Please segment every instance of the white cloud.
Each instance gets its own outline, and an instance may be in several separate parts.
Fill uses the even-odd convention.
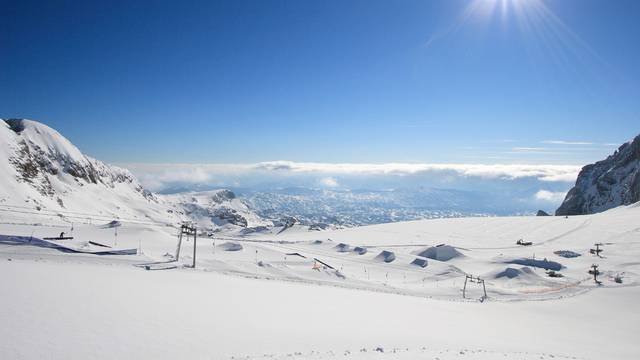
[[[322,186],[334,188],[339,186],[339,184],[337,180],[335,178],[331,177],[325,177],[319,180],[319,181]]]
[[[575,141],[555,140],[545,140],[545,141],[540,142],[545,144],[564,145],[593,145],[596,143],[590,142]]]
[[[138,178],[145,187],[151,190],[161,190],[166,184],[175,183],[208,183],[213,182],[215,173],[204,167],[199,166],[177,165],[166,164],[160,165],[133,165],[127,166]]]
[[[528,177],[537,178],[543,181],[574,181],[581,167],[572,165],[540,165],[496,164],[492,165],[474,164],[437,164],[403,163],[371,164],[327,163],[302,163],[286,161],[256,163],[255,168],[269,171],[312,172],[339,174],[392,175],[401,176],[432,172],[454,172],[462,176],[471,176],[498,179],[515,179]]]
[[[590,146],[615,147],[617,147],[623,144],[621,143],[604,143],[581,141],[575,141],[555,140],[546,140],[540,142],[544,144],[557,145],[568,145],[573,146],[577,145]]]
[[[558,203],[563,201],[566,195],[566,192],[553,192],[545,190],[540,190],[534,195],[536,200]]]
[[[321,163],[282,161],[271,161],[251,164],[125,164],[140,180],[144,186],[152,190],[158,190],[171,183],[199,184],[211,184],[215,179],[223,183],[229,183],[250,177],[257,178],[276,178],[305,175],[313,176],[321,174],[323,186],[334,186],[338,184],[334,176],[389,176],[400,177],[416,175],[453,178],[458,177],[497,180],[512,180],[530,178],[545,182],[574,182],[581,166],[567,165],[485,164],[448,164],[402,163],[371,164],[363,163]]]
[[[513,151],[528,152],[535,152],[553,150],[549,148],[539,147],[513,147],[512,149]]]

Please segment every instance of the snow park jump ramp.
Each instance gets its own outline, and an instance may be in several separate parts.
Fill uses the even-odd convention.
[[[31,246],[55,249],[62,252],[71,253],[78,253],[100,255],[137,255],[137,249],[114,249],[101,244],[99,245],[94,245],[89,242],[76,243],[67,245],[53,241],[27,236],[22,236],[0,235],[0,244],[22,246]]]

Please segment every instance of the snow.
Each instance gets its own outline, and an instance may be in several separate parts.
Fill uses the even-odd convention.
[[[191,192],[187,192],[169,195],[161,195],[160,197],[168,203],[173,204],[183,210],[200,228],[213,229],[230,223],[232,222],[223,218],[226,216],[233,215],[237,215],[246,221],[246,227],[252,227],[273,225],[258,216],[241,200],[235,197],[233,193],[228,190],[212,190],[214,191]]]
[[[26,261],[2,261],[0,268],[6,279],[0,314],[5,324],[0,330],[2,358],[69,358],[69,354],[82,359],[117,358],[224,358],[300,352],[305,355],[293,358],[314,358],[306,355],[312,352],[343,354],[346,350],[356,354],[363,347],[371,352],[375,347],[411,349],[416,354],[420,348],[453,353],[439,358],[457,358],[459,351],[469,350],[495,352],[510,355],[525,353],[577,356],[582,358],[635,359],[640,349],[635,340],[640,318],[637,305],[638,289],[609,289],[590,294],[588,299],[581,297],[554,302],[500,303],[469,303],[430,301],[419,298],[313,286],[300,286],[265,280],[245,279],[194,271],[149,272],[115,266],[75,265]],[[481,351],[476,357],[471,354],[460,358],[486,358]]]
[[[24,140],[30,142],[44,150],[47,150],[51,153],[63,157],[72,161],[86,164],[90,161],[83,155],[79,149],[57,131],[41,123],[34,121],[25,119],[20,121],[22,129],[19,133],[19,136]]]
[[[384,250],[378,254],[375,258],[375,259],[379,261],[383,261],[387,263],[393,262],[396,258],[395,254],[393,252],[385,250]]]
[[[231,192],[225,190],[162,196],[148,193],[128,170],[105,164],[82,154],[79,149],[55,130],[32,120],[0,120],[0,212],[4,222],[28,221],[47,223],[61,219],[70,224],[83,224],[119,222],[154,224],[174,227],[184,220],[193,220],[202,229],[230,228],[264,226],[271,224],[259,217]],[[235,215],[247,224],[229,224]]]
[[[135,264],[167,263],[177,244],[175,229],[144,224],[121,223],[116,239],[114,228],[102,229],[103,224],[74,226],[73,235],[79,241],[95,241],[112,246],[141,248],[141,255],[103,257],[90,254],[71,254],[44,247],[0,243],[0,271],[4,277],[0,316],[7,326],[0,327],[0,358],[69,358],[70,353],[81,359],[132,358],[173,359],[177,358],[372,359],[460,359],[533,358],[637,359],[640,347],[635,338],[640,328],[638,277],[640,273],[640,228],[637,224],[640,206],[617,208],[601,214],[576,217],[542,217],[482,218],[429,220],[319,232],[295,230],[281,234],[244,235],[219,233],[211,239],[199,238],[196,270],[180,266],[191,263],[192,242],[184,242],[178,269],[147,271]],[[423,249],[430,238],[433,246],[445,242],[466,255],[445,261],[430,260],[425,268],[413,265],[415,249]],[[535,251],[535,258],[562,261],[564,278],[549,278],[542,269],[504,264],[511,259],[530,258]],[[68,230],[68,224],[60,222],[48,226],[2,225],[2,234],[42,237]],[[480,303],[481,287],[470,282],[465,300],[460,293],[466,272],[485,279],[489,298]],[[595,285],[587,271],[592,262],[601,264],[603,286]],[[371,249],[365,254],[335,251],[339,243]],[[604,242],[603,259],[587,254],[594,242]],[[552,252],[566,248],[584,255],[576,258],[562,258]],[[374,259],[382,251],[395,253],[395,261],[388,263]],[[530,248],[514,245],[518,238],[532,239]],[[336,268],[314,268],[314,257]],[[241,244],[239,251],[223,251],[227,244]],[[614,274],[623,274],[623,284],[613,282]]]
[[[118,219],[136,222],[178,222],[184,217],[168,212],[172,206],[146,193],[128,171],[107,165],[84,155],[72,144],[56,131],[38,122],[27,120],[20,120],[13,125],[19,132],[14,131],[5,121],[0,121],[0,210],[5,220],[30,218],[23,215],[30,215],[38,221],[56,220],[62,217],[69,223],[87,222],[90,217],[105,223]],[[70,167],[81,173],[93,175],[96,183],[70,173]],[[18,173],[19,164],[37,169],[28,176]],[[24,155],[27,149],[29,156]]]
[[[463,254],[451,246],[443,244],[438,245],[430,247],[418,253],[417,255],[431,259],[442,261],[448,261],[454,258],[458,257],[463,256]]]
[[[217,246],[224,251],[239,251],[243,249],[242,245],[238,243],[228,242],[227,242]]]
[[[145,192],[128,172],[84,156],[60,134],[40,124],[24,120],[19,134],[0,120],[0,194],[0,271],[3,280],[0,301],[0,359],[111,359],[115,358],[310,359],[547,359],[551,358],[636,359],[640,356],[640,345],[635,338],[640,331],[640,246],[639,203],[593,215],[562,217],[505,217],[426,220],[318,231],[286,219],[277,227],[259,228],[267,223],[229,192],[219,191],[157,196]],[[23,140],[32,149],[48,150],[44,160],[62,171],[40,172],[35,177],[22,180],[15,162]],[[193,218],[199,229],[196,268],[191,268],[194,241],[183,237],[179,261],[175,261],[180,221]],[[62,170],[71,163],[95,171],[100,180],[95,183]],[[488,296],[485,300],[481,284],[468,282],[465,299],[461,295],[467,274],[484,280]],[[599,286],[588,272],[592,264],[599,264]],[[604,243],[601,258],[588,252],[595,243]],[[43,240],[63,233],[73,240]],[[42,193],[40,186],[50,184],[54,195]],[[554,269],[563,277],[550,277],[546,269]],[[116,250],[136,250],[127,256]],[[531,246],[515,244],[520,238]]]

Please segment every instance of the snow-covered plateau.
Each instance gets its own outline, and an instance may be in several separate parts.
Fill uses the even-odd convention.
[[[129,173],[87,157],[53,130],[33,121],[0,122],[0,177],[0,268],[2,292],[0,298],[0,359],[500,359],[638,359],[640,355],[640,260],[640,203],[616,207],[598,214],[563,216],[476,217],[423,220],[317,231],[287,219],[268,223],[229,192],[219,191],[159,196],[145,191]],[[182,221],[190,220],[201,230],[195,235],[179,235]]]

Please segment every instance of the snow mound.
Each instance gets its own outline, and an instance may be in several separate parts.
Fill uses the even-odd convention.
[[[349,252],[351,251],[351,247],[347,244],[343,243],[340,243],[333,248],[338,252]]]
[[[114,220],[110,222],[101,226],[100,227],[100,228],[105,229],[118,227],[122,226],[122,223],[120,221]]]
[[[558,288],[559,284],[547,278],[544,273],[540,274],[530,267],[525,266],[523,267],[506,267],[504,270],[492,272],[484,275],[484,278],[493,280],[493,285],[499,288],[515,290],[520,293],[545,291],[549,291]]]
[[[505,278],[505,277],[511,279],[523,276],[524,275],[530,275],[534,274],[531,268],[525,266],[519,269],[511,267],[507,267],[505,270],[498,273],[493,276],[494,279]]]
[[[396,257],[394,253],[390,251],[385,250],[381,252],[373,259],[380,261],[383,261],[387,263],[389,263],[395,260],[397,258]]]
[[[557,250],[559,251],[554,251],[554,254],[566,258],[573,258],[581,256],[582,255],[578,253],[573,251],[567,250]]]
[[[363,255],[367,253],[367,249],[366,248],[357,246],[353,248],[353,252],[354,252],[359,255]]]
[[[428,260],[426,259],[420,258],[416,258],[411,262],[411,266],[412,265],[418,266],[423,268],[427,266],[428,264]]]
[[[464,255],[452,246],[444,244],[430,247],[423,250],[416,255],[440,261],[448,261],[454,258],[460,257]]]
[[[241,244],[237,243],[230,242],[226,242],[218,246],[220,248],[225,251],[239,251],[243,249],[243,247]]]

